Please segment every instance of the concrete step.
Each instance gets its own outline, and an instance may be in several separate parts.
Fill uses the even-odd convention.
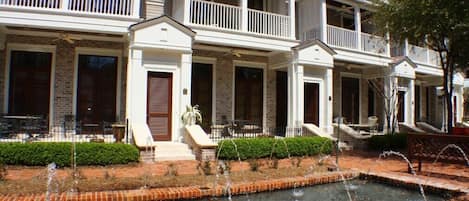
[[[155,161],[165,161],[186,160],[195,160],[195,156],[192,152],[192,151],[187,144],[174,142],[155,142],[156,147],[155,156]]]

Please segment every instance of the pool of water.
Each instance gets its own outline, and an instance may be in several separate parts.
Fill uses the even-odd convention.
[[[303,196],[299,197],[293,196],[293,190],[285,190],[245,195],[237,196],[233,196],[232,200],[237,201],[273,201],[277,200],[282,201],[298,200],[307,201],[347,201],[349,200],[346,189],[343,183],[333,183],[331,184],[327,184],[301,188],[304,192]],[[349,191],[353,200],[356,201],[423,201],[424,199],[417,190],[412,190],[388,185],[365,180],[354,180],[348,182],[349,186]],[[439,195],[426,193],[426,197],[428,201],[445,201],[443,195]],[[206,198],[199,200],[228,200],[228,198]]]

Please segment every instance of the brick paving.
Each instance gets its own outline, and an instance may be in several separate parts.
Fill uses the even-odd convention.
[[[361,172],[375,177],[386,178],[392,178],[392,180],[408,184],[422,183],[427,186],[437,189],[441,188],[468,193],[456,199],[458,200],[469,200],[469,167],[459,164],[438,163],[434,164],[424,162],[422,172],[418,172],[418,176],[414,177],[407,173],[407,166],[404,160],[394,157],[379,159],[379,153],[351,152],[340,155],[339,165],[342,170],[350,170],[349,174]],[[222,189],[218,187],[206,189],[202,189],[197,187],[186,187],[182,188],[169,188],[147,189],[124,191],[101,192],[97,193],[84,193],[72,195],[69,193],[62,195],[60,200],[70,200],[71,196],[76,200],[81,200],[85,201],[94,200],[104,200],[112,198],[115,200],[157,200],[174,199],[184,197],[197,197],[222,193]],[[139,177],[149,172],[153,176],[166,174],[168,170],[168,166],[173,166],[178,168],[178,175],[195,175],[199,173],[196,166],[201,165],[196,161],[179,161],[177,162],[159,162],[151,164],[142,164],[124,165],[104,167],[79,167],[80,173],[87,178],[103,178],[107,174],[111,174],[116,177]],[[280,188],[289,187],[296,182],[307,184],[322,183],[328,181],[332,181],[326,173],[324,178],[316,178],[309,181],[304,181],[305,177],[293,178],[277,179],[246,184],[234,184],[233,188],[233,192],[270,190]],[[32,177],[45,174],[46,168],[9,167],[6,179],[11,180],[27,180],[32,178]],[[6,196],[0,197],[0,200],[38,200],[45,199],[44,195],[38,195],[31,197],[20,197]],[[246,162],[240,163],[236,162],[232,162],[232,171],[248,170],[250,165]],[[306,158],[302,160],[301,165],[307,167],[313,164],[317,163],[317,158]],[[70,174],[71,169],[59,169],[57,173],[58,177],[65,177]],[[292,165],[291,161],[287,160],[279,160],[279,167],[287,167]],[[333,156],[328,160],[334,160]]]

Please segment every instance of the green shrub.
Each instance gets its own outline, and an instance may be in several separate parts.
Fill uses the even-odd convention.
[[[239,154],[239,158],[243,160],[249,159],[266,158],[271,156],[279,159],[288,157],[289,156],[310,156],[322,153],[328,154],[331,153],[333,145],[332,141],[326,138],[316,137],[297,137],[295,138],[276,139],[270,138],[252,138],[246,139],[224,140],[219,143],[217,152],[220,159],[234,160],[238,160],[237,150]]]
[[[57,164],[59,167],[70,166],[73,155],[72,152],[72,143],[64,142],[51,143],[47,142],[37,142],[35,143],[0,143],[0,163],[11,165],[44,166],[53,162]],[[139,158],[139,152],[137,148],[131,145],[125,144],[84,143],[76,143],[76,157],[77,165],[99,165],[126,164],[132,162],[137,162]]]
[[[407,146],[407,134],[403,133],[395,133],[397,134],[392,134],[380,135],[372,136],[368,141],[368,148],[372,150],[378,151],[389,150],[401,150],[406,148]]]

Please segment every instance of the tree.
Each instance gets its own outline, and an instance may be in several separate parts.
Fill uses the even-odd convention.
[[[443,87],[447,113],[447,124],[448,132],[452,133],[453,117],[452,99],[453,89],[453,76],[456,69],[461,69],[469,67],[469,1],[465,0],[373,0],[374,10],[373,21],[379,33],[389,33],[394,42],[401,44],[407,39],[410,41],[421,41],[427,46],[437,52],[441,61],[441,67],[443,71]]]
[[[384,112],[385,116],[384,127],[384,133],[395,134],[396,131],[398,131],[398,121],[397,116],[399,111],[398,96],[398,86],[397,77],[393,76],[389,76],[389,73],[381,77],[373,79],[368,79],[369,85],[373,87],[374,91],[381,97],[384,99]]]

